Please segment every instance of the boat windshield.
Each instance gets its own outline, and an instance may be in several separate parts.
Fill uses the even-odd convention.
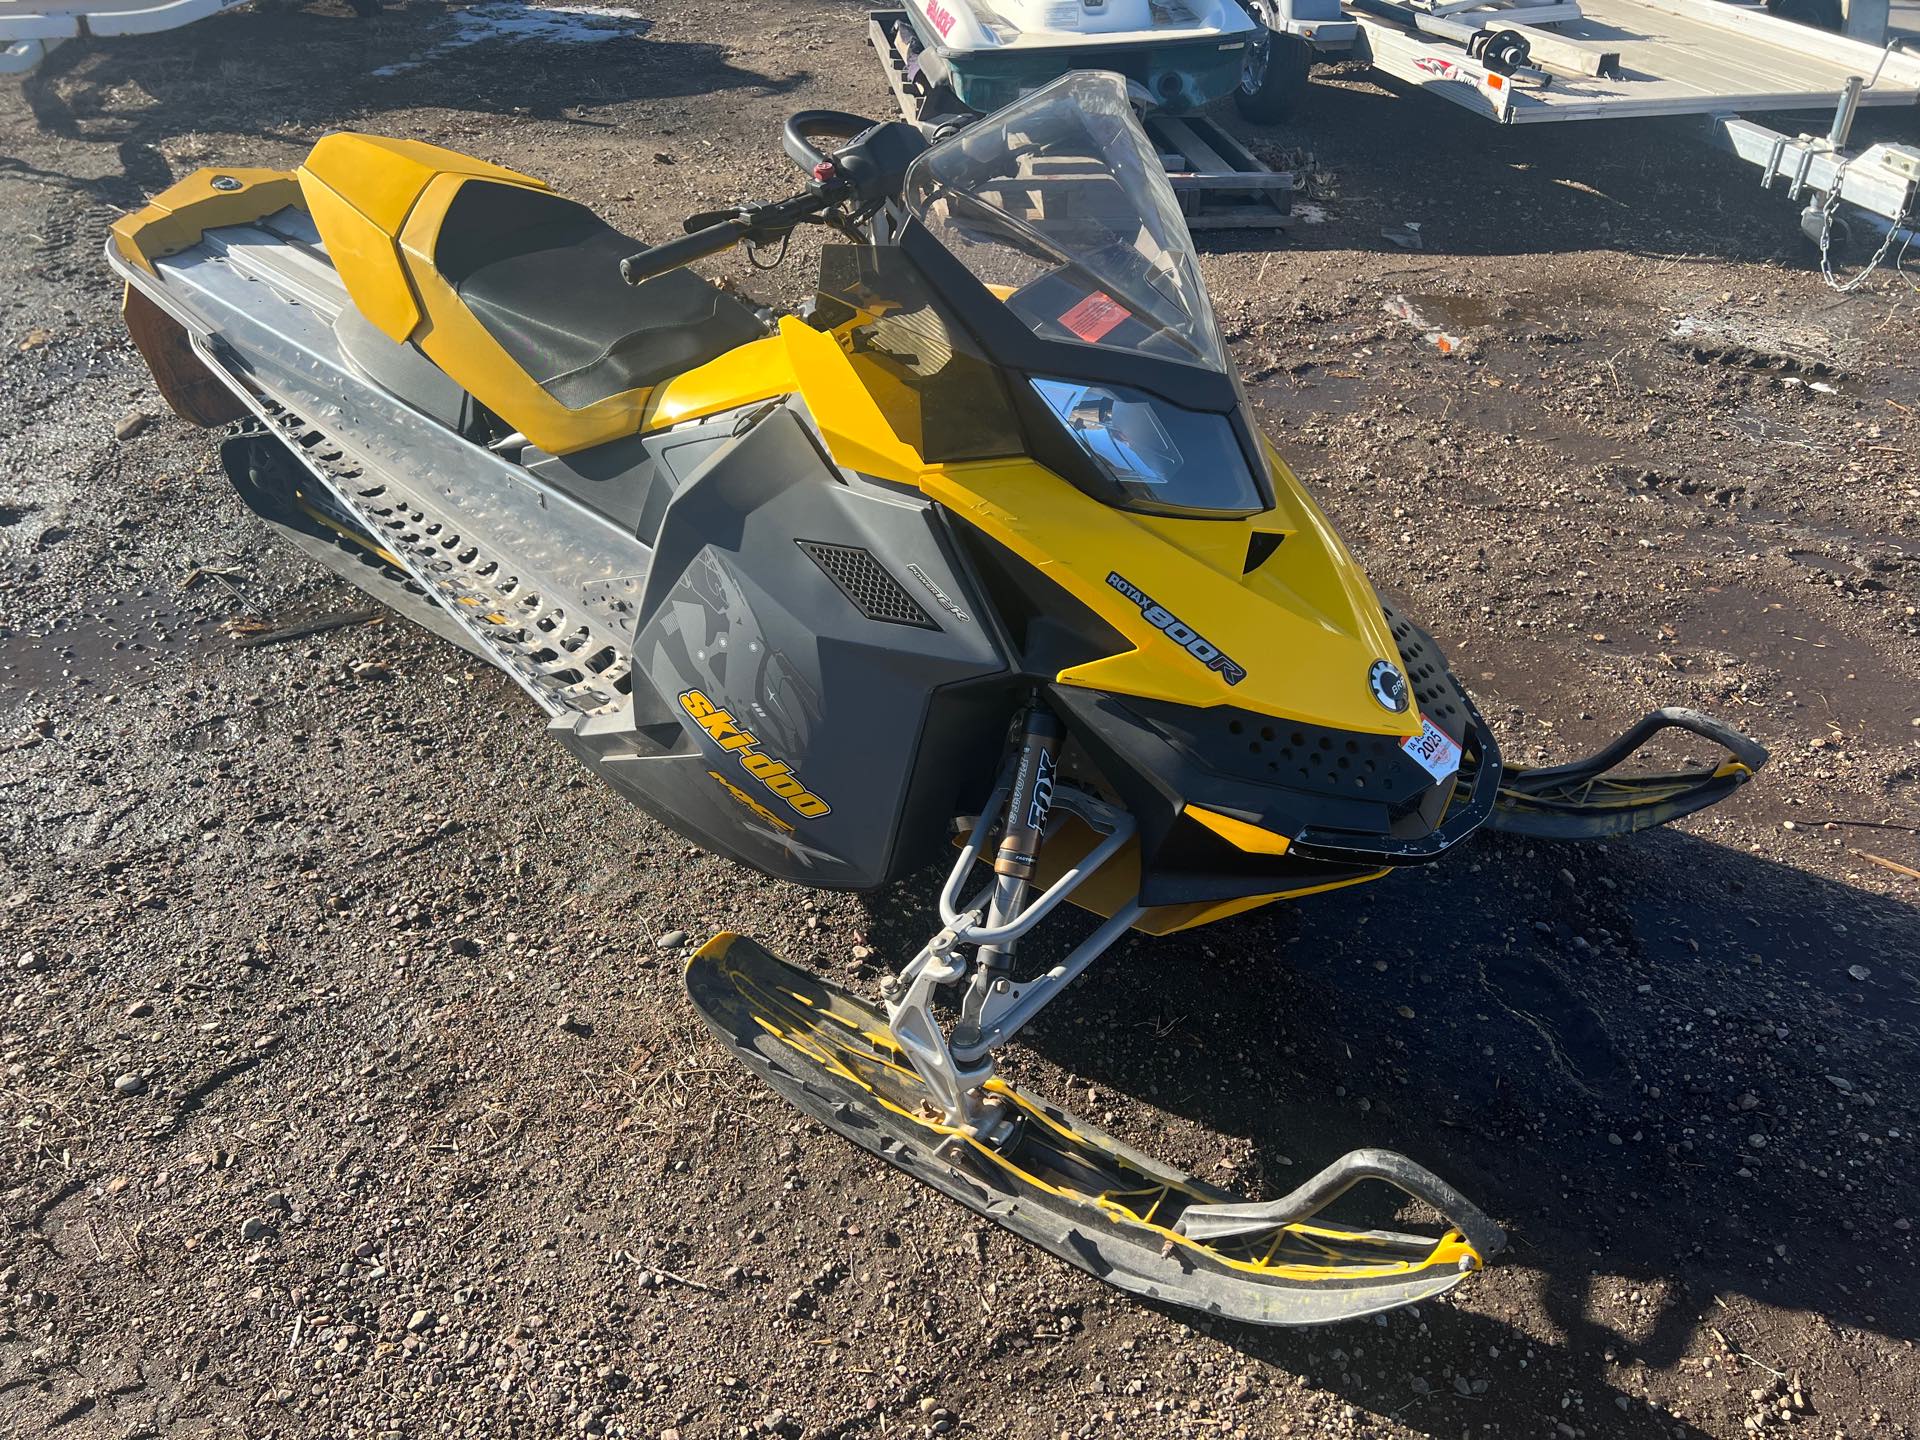
[[[906,175],[902,194],[907,208],[935,238],[1039,337],[1127,351],[1228,371],[1226,357],[1188,232],[1160,160],[1132,111],[1125,81],[1111,72],[1075,71],[937,144],[916,159]]]

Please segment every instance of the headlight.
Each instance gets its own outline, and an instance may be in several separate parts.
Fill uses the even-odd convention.
[[[1117,490],[1120,504],[1133,508],[1179,514],[1207,513],[1243,515],[1263,509],[1263,494],[1226,416],[1184,410],[1127,387],[1035,378],[1030,383],[1048,409]]]

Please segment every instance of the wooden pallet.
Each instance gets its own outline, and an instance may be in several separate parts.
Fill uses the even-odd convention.
[[[1190,229],[1275,228],[1290,225],[1293,194],[1300,184],[1298,172],[1269,170],[1226,129],[1201,116],[1177,117],[1148,113],[1142,121],[1157,150]]]
[[[1300,182],[1297,172],[1269,169],[1222,127],[1201,116],[1176,117],[1149,111],[1143,119],[1190,229],[1283,228],[1291,222],[1292,197]],[[915,42],[905,12],[894,10],[869,13],[869,36],[903,117],[931,140],[980,118],[960,103],[949,85],[933,85],[909,66]]]

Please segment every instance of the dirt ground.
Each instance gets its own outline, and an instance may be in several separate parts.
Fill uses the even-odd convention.
[[[1883,274],[1844,300],[1821,285],[1787,204],[1675,123],[1523,135],[1327,72],[1301,125],[1246,138],[1274,155],[1305,145],[1323,172],[1300,224],[1206,243],[1207,274],[1262,418],[1377,579],[1437,633],[1513,757],[1571,757],[1662,702],[1712,710],[1769,745],[1773,764],[1731,803],[1668,831],[1586,848],[1485,839],[1437,867],[1182,938],[1123,945],[1024,1037],[1010,1070],[1137,1145],[1253,1193],[1278,1193],[1351,1146],[1392,1145],[1446,1175],[1512,1229],[1510,1253],[1439,1303],[1322,1331],[1260,1332],[1134,1304],[877,1165],[765,1094],[708,1040],[681,995],[673,933],[737,928],[865,988],[924,939],[928,883],[871,898],[810,896],[704,857],[583,778],[509,682],[397,619],[243,649],[231,621],[289,622],[359,608],[355,593],[269,536],[219,475],[214,439],[165,413],[120,327],[100,248],[112,217],[202,163],[290,166],[325,131],[362,128],[460,147],[550,179],[637,233],[666,234],[686,211],[790,189],[776,124],[803,105],[888,111],[857,3],[642,2],[645,34],[594,45],[485,44],[424,57],[454,24],[439,6],[250,8],[156,39],[69,47],[0,100],[0,1436],[1164,1436],[1729,1437],[1779,1429],[1835,1440],[1920,1434],[1920,830],[1920,291]],[[764,277],[734,258],[710,268],[789,302],[809,285],[804,261]]]

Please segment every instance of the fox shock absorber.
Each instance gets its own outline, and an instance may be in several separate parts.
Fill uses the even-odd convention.
[[[996,854],[994,870],[1001,883],[996,886],[995,911],[999,912],[1001,892],[1010,888],[1005,882],[1020,881],[1022,891],[1034,875],[1047,816],[1052,802],[1062,729],[1059,718],[1037,703],[1028,712],[1023,730],[1020,755],[1008,801],[1005,831]],[[999,916],[991,923],[1002,923]]]
[[[994,929],[1010,923],[1019,915],[1031,889],[1054,791],[1063,727],[1058,717],[1036,699],[1028,711],[1023,724],[1019,753],[1008,798],[1002,839],[994,859],[995,879],[985,928]],[[989,993],[1007,988],[1012,967],[1012,939],[998,944],[981,944],[976,952],[974,971],[961,1007],[961,1023],[955,1038],[978,1036],[980,1017]]]

